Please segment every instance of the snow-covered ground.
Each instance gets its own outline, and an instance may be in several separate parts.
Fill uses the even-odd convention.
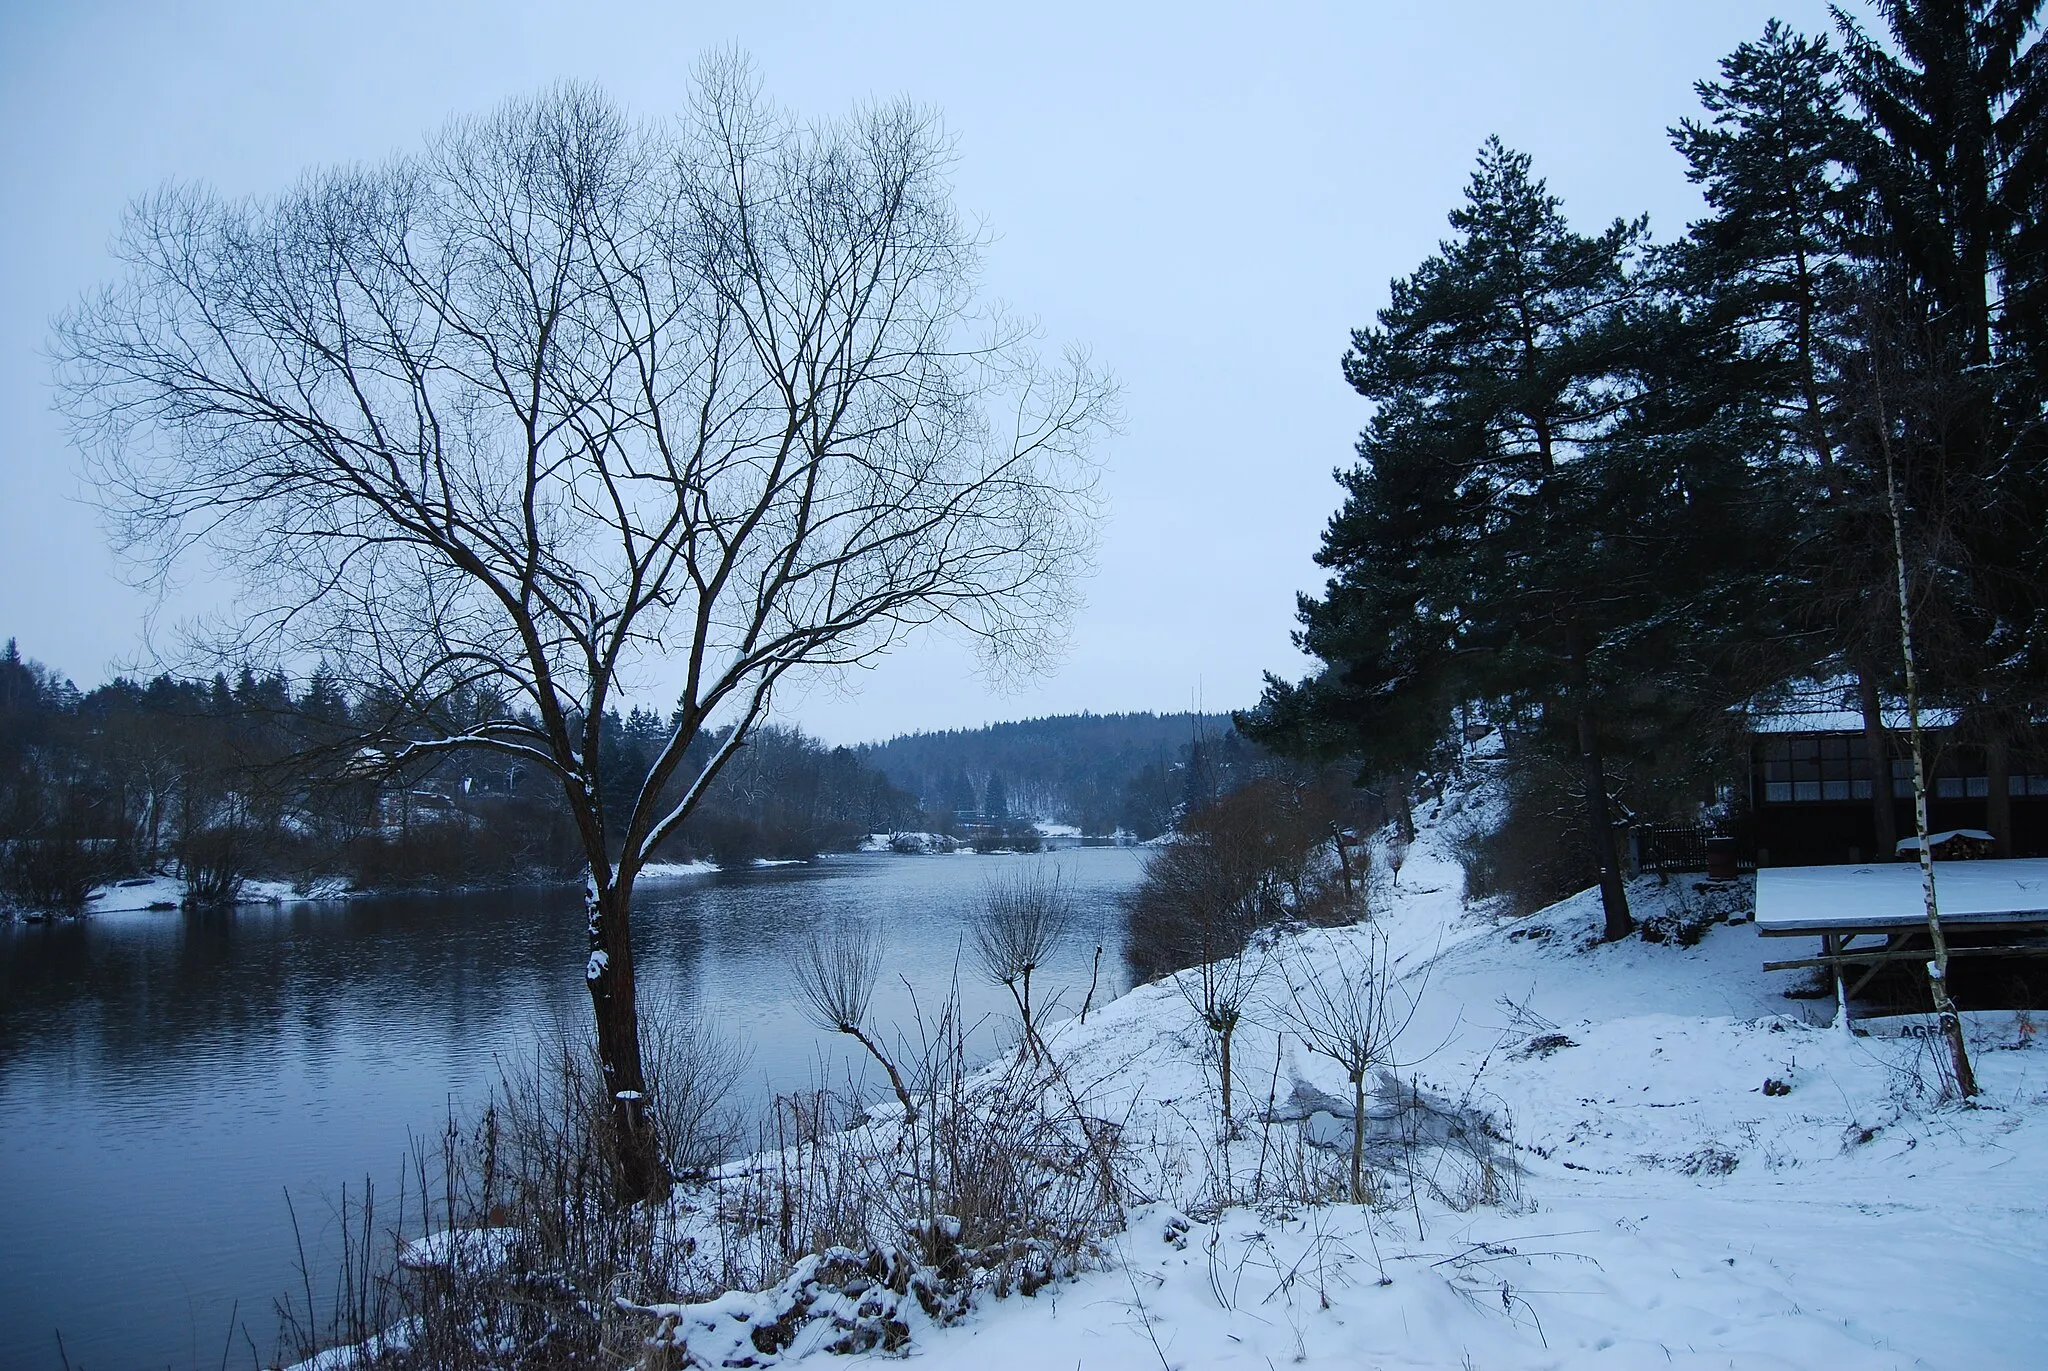
[[[974,850],[969,840],[941,834],[917,831],[875,832],[865,836],[856,849],[863,852],[893,852],[909,855],[941,855],[972,854]],[[1076,825],[1034,820],[1031,825],[1050,848],[1079,846],[1083,837],[1082,829]]]
[[[947,835],[918,831],[897,831],[868,834],[859,844],[858,850],[864,852],[894,852],[906,855],[949,855],[962,852],[971,852],[971,847]]]
[[[185,895],[181,877],[161,874],[124,880],[96,887],[87,895],[86,913],[106,913],[176,909]],[[237,902],[243,904],[277,904],[297,901],[341,898],[353,894],[345,877],[333,877],[314,882],[304,891],[283,880],[248,880],[244,882]]]
[[[1466,909],[1452,846],[1459,830],[1488,820],[1478,792],[1455,790],[1431,812],[1368,928],[1304,933],[1277,964],[1321,963],[1378,933],[1417,1009],[1397,1049],[1401,1079],[1442,1103],[1486,1113],[1506,1140],[1498,1171],[1462,1176],[1437,1153],[1435,1178],[1388,1177],[1384,1204],[1218,1206],[1216,1176],[1227,1164],[1235,1188],[1282,1152],[1305,1157],[1302,1132],[1341,1142],[1350,1086],[1333,1063],[1304,1051],[1273,1003],[1238,1033],[1235,1055],[1240,1115],[1304,1099],[1331,1107],[1304,1125],[1247,1126],[1227,1149],[1216,1145],[1216,1088],[1204,1031],[1171,985],[1148,985],[1051,1037],[1073,1077],[1099,1083],[1090,1106],[1123,1123],[1164,1201],[1135,1212],[1103,1268],[1023,1297],[986,1301],[956,1326],[915,1328],[913,1362],[934,1371],[1010,1371],[1014,1368],[1529,1367],[2015,1368],[2048,1365],[2048,1060],[2023,1015],[1972,1015],[1982,1103],[1967,1109],[1939,1099],[1938,1066],[1923,1038],[1848,1034],[1826,1025],[1833,1004],[1783,998],[1794,976],[1768,973],[1741,887],[1706,887],[1694,877],[1635,882],[1637,915],[1707,926],[1697,942],[1596,944],[1600,908],[1592,891],[1522,921]]]
[[[721,869],[717,864],[702,859],[688,862],[652,862],[642,867],[636,879],[643,881],[657,881],[715,873]]]
[[[690,1366],[783,1366],[889,1318],[892,1346],[927,1371],[1034,1371],[1038,1368],[1621,1368],[2021,1368],[2048,1364],[2048,1062],[2026,1014],[1969,1016],[1981,1100],[1968,1108],[1942,1096],[1940,1063],[1928,1036],[1832,1026],[1833,1002],[1785,997],[1801,975],[1761,970],[1780,950],[1757,937],[1749,883],[1645,877],[1629,893],[1648,936],[1601,944],[1598,895],[1590,890],[1525,919],[1464,902],[1456,842],[1494,822],[1488,787],[1476,773],[1418,812],[1419,832],[1394,875],[1376,839],[1370,920],[1352,928],[1293,931],[1262,944],[1260,987],[1234,1040],[1236,1125],[1223,1140],[1214,1043],[1176,982],[1152,984],[1044,1034],[1063,1089],[1087,1118],[1114,1125],[1130,1208],[1082,1274],[1005,1297],[944,1295],[938,1320],[914,1283],[860,1273],[899,1256],[835,1252],[808,1258],[776,1290],[646,1309]],[[1352,1107],[1348,1078],[1302,1038],[1299,986],[1370,955],[1382,958],[1405,1026],[1366,1098],[1370,1204],[1346,1204]],[[892,1100],[867,1111],[883,1160],[901,1110]],[[679,1195],[678,1222],[700,1222],[710,1211]]]

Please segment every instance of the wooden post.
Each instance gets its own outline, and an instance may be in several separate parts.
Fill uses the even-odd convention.
[[[1847,993],[1842,963],[1839,959],[1842,951],[1842,943],[1838,934],[1823,934],[1823,952],[1832,959],[1832,972],[1836,991],[1837,1009],[1835,1027],[1844,1034],[1853,1034]]]
[[[1876,679],[1873,673],[1859,665],[1857,672],[1858,692],[1872,787],[1871,804],[1877,861],[1896,861],[1898,836],[1891,762],[1892,748],[1882,721],[1881,703]]]
[[[2008,858],[2014,855],[2010,798],[2011,770],[2011,746],[2002,721],[1994,721],[1985,745],[1987,781],[1986,828],[1993,836],[1995,857]]]

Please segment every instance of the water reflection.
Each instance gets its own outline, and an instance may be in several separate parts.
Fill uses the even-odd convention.
[[[0,927],[0,1366],[56,1367],[58,1328],[73,1366],[92,1368],[217,1366],[236,1304],[267,1357],[271,1300],[285,1289],[295,1260],[283,1197],[289,1189],[315,1249],[332,1236],[332,1204],[345,1180],[395,1187],[409,1138],[485,1095],[500,1059],[517,1054],[552,1017],[587,1013],[580,973],[581,907],[573,889],[244,909],[230,914],[120,914],[70,924]],[[677,881],[642,889],[636,912],[636,959],[646,994],[693,1010],[751,1046],[754,1099],[859,1067],[805,1021],[789,997],[791,953],[813,929],[841,920],[875,923],[891,956],[873,1008],[878,1024],[908,1021],[914,997],[928,1007],[945,996],[962,942],[965,912],[986,881],[1019,863],[1058,864],[1084,916],[1045,982],[1072,1010],[1086,991],[1094,947],[1104,945],[1102,996],[1122,988],[1117,894],[1137,878],[1134,853],[1096,849],[1033,857],[854,857]],[[959,977],[970,1018],[1001,1016],[1008,1000],[963,969]],[[992,1050],[998,1029],[985,1022],[978,1045]]]

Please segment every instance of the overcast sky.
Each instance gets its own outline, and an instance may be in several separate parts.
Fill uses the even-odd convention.
[[[1105,451],[1111,520],[1065,664],[1020,692],[992,694],[957,644],[924,639],[848,685],[781,701],[782,715],[835,743],[1047,713],[1244,706],[1256,698],[1262,670],[1297,676],[1307,665],[1289,644],[1294,594],[1321,582],[1310,559],[1364,413],[1337,369],[1349,335],[1435,244],[1487,134],[1528,152],[1581,228],[1647,210],[1660,237],[1674,236],[1699,205],[1663,130],[1696,108],[1691,84],[1774,14],[1810,31],[1825,25],[1823,3],[1789,0],[1217,5],[697,4],[248,3],[0,3],[0,605],[0,636],[87,686],[148,658],[142,634],[147,601],[120,578],[51,402],[45,348],[51,318],[111,271],[106,246],[126,201],[168,179],[205,181],[230,194],[270,193],[313,164],[382,159],[443,122],[565,77],[595,80],[642,116],[678,110],[688,72],[705,49],[735,45],[752,56],[771,95],[800,113],[833,114],[866,97],[905,95],[938,108],[959,146],[959,203],[991,226],[990,292],[1041,320],[1049,342],[1082,341],[1121,379],[1128,424]]]

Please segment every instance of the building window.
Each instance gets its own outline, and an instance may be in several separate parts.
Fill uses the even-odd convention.
[[[1869,800],[1872,790],[1866,740],[1860,736],[1771,739],[1763,744],[1763,797],[1766,803],[1785,803]]]
[[[1938,774],[1930,778],[1930,793],[1933,798],[1945,800],[1981,799],[1989,796],[1989,777],[1981,775]],[[1895,759],[1892,763],[1894,797],[1911,800],[1914,794],[1911,759]],[[2009,787],[2009,794],[2028,793],[2016,784]],[[2015,777],[2015,783],[2032,779]]]

